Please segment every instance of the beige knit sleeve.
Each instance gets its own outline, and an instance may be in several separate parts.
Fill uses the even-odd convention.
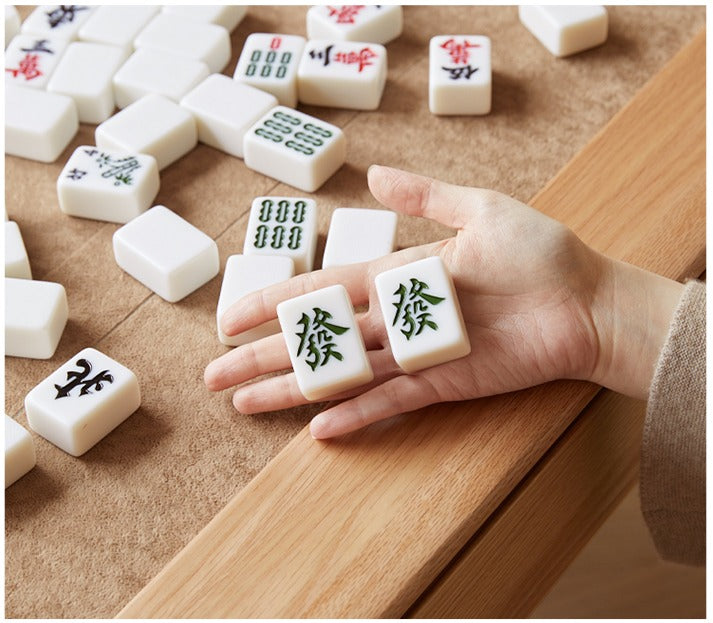
[[[665,559],[681,563],[699,565],[705,564],[705,487],[706,465],[705,449],[706,375],[706,288],[701,282],[693,281],[687,283],[674,315],[667,339],[661,352],[653,378],[644,426],[641,459],[640,487],[642,511],[659,553]]]

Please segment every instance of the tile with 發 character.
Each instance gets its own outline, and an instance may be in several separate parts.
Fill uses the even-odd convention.
[[[380,44],[343,41],[309,40],[305,48],[298,69],[298,100],[304,104],[361,110],[375,110],[379,105],[386,81],[387,69],[387,58],[386,49]]]
[[[470,344],[453,280],[440,257],[434,256],[382,272],[375,277],[375,286],[393,356],[397,363],[405,372],[410,373],[462,357],[470,353]]]
[[[491,108],[492,77],[491,64],[491,43],[489,37],[474,35],[442,35],[431,38],[429,48],[429,107],[431,112],[438,115],[483,115],[489,113]]]
[[[308,400],[320,400],[371,381],[374,375],[366,353],[363,339],[355,318],[353,308],[346,290],[341,284],[324,288],[284,301],[277,306],[277,313],[299,389]]]
[[[252,33],[247,37],[236,66],[233,77],[236,81],[244,83],[272,94],[278,99],[281,105],[292,107],[297,105],[297,69],[306,42],[303,36],[272,33]]]
[[[57,180],[57,187],[59,207],[64,213],[80,217],[119,223],[125,223],[147,210],[158,193],[160,181],[158,169],[155,158],[147,154],[116,152],[85,145],[77,148],[67,162]]]
[[[243,148],[245,164],[250,168],[307,192],[314,192],[333,174],[342,166],[346,158],[346,140],[343,132],[338,127],[296,110],[281,105],[270,111],[254,124],[245,136]]]

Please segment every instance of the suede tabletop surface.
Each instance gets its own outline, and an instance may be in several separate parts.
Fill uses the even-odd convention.
[[[387,164],[459,184],[494,188],[528,202],[705,23],[704,7],[610,7],[609,36],[604,46],[564,59],[554,58],[519,22],[516,7],[449,7],[405,6],[403,35],[388,45],[388,78],[379,110],[368,112],[301,106],[301,110],[343,128],[347,141],[347,163],[315,193],[308,195],[249,169],[239,160],[202,144],[161,172],[161,188],[154,203],[165,205],[217,241],[222,273],[178,303],[166,302],[116,266],[111,239],[119,225],[67,216],[58,208],[56,180],[67,159],[77,145],[94,145],[94,126],[85,124],[57,161],[48,165],[12,157],[5,158],[5,194],[8,217],[19,224],[35,278],[64,284],[69,300],[69,321],[54,356],[47,361],[5,357],[5,412],[27,427],[23,398],[36,384],[85,347],[93,346],[136,372],[142,392],[142,407],[83,456],[74,459],[33,432],[38,466],[6,490],[6,616],[10,618],[112,617],[239,491],[324,407],[318,404],[252,417],[235,412],[230,391],[210,394],[202,382],[205,364],[228,349],[216,339],[216,307],[227,256],[241,252],[252,198],[262,195],[313,196],[319,209],[319,239],[316,262],[319,268],[332,210],[339,207],[380,207],[367,190],[366,171],[371,163]],[[428,41],[438,34],[483,34],[492,39],[493,95],[491,114],[481,117],[435,117],[428,110]],[[252,7],[231,36],[232,60],[222,73],[231,76],[245,39],[252,32],[305,34],[306,6]],[[406,247],[447,237],[453,232],[430,222],[400,216],[396,246]],[[32,9],[21,6],[22,18]]]

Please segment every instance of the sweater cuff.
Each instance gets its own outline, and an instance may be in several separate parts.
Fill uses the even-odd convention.
[[[658,552],[664,559],[686,564],[703,565],[706,553],[705,496],[706,462],[705,452],[706,372],[706,284],[690,280],[686,285],[673,317],[668,336],[659,357],[652,382],[644,426],[641,457],[640,490],[642,511]]]

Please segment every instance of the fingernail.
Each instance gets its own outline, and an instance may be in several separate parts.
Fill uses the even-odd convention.
[[[319,414],[312,419],[310,423],[310,433],[313,438],[317,440],[324,438],[325,429],[326,425],[326,418]]]

